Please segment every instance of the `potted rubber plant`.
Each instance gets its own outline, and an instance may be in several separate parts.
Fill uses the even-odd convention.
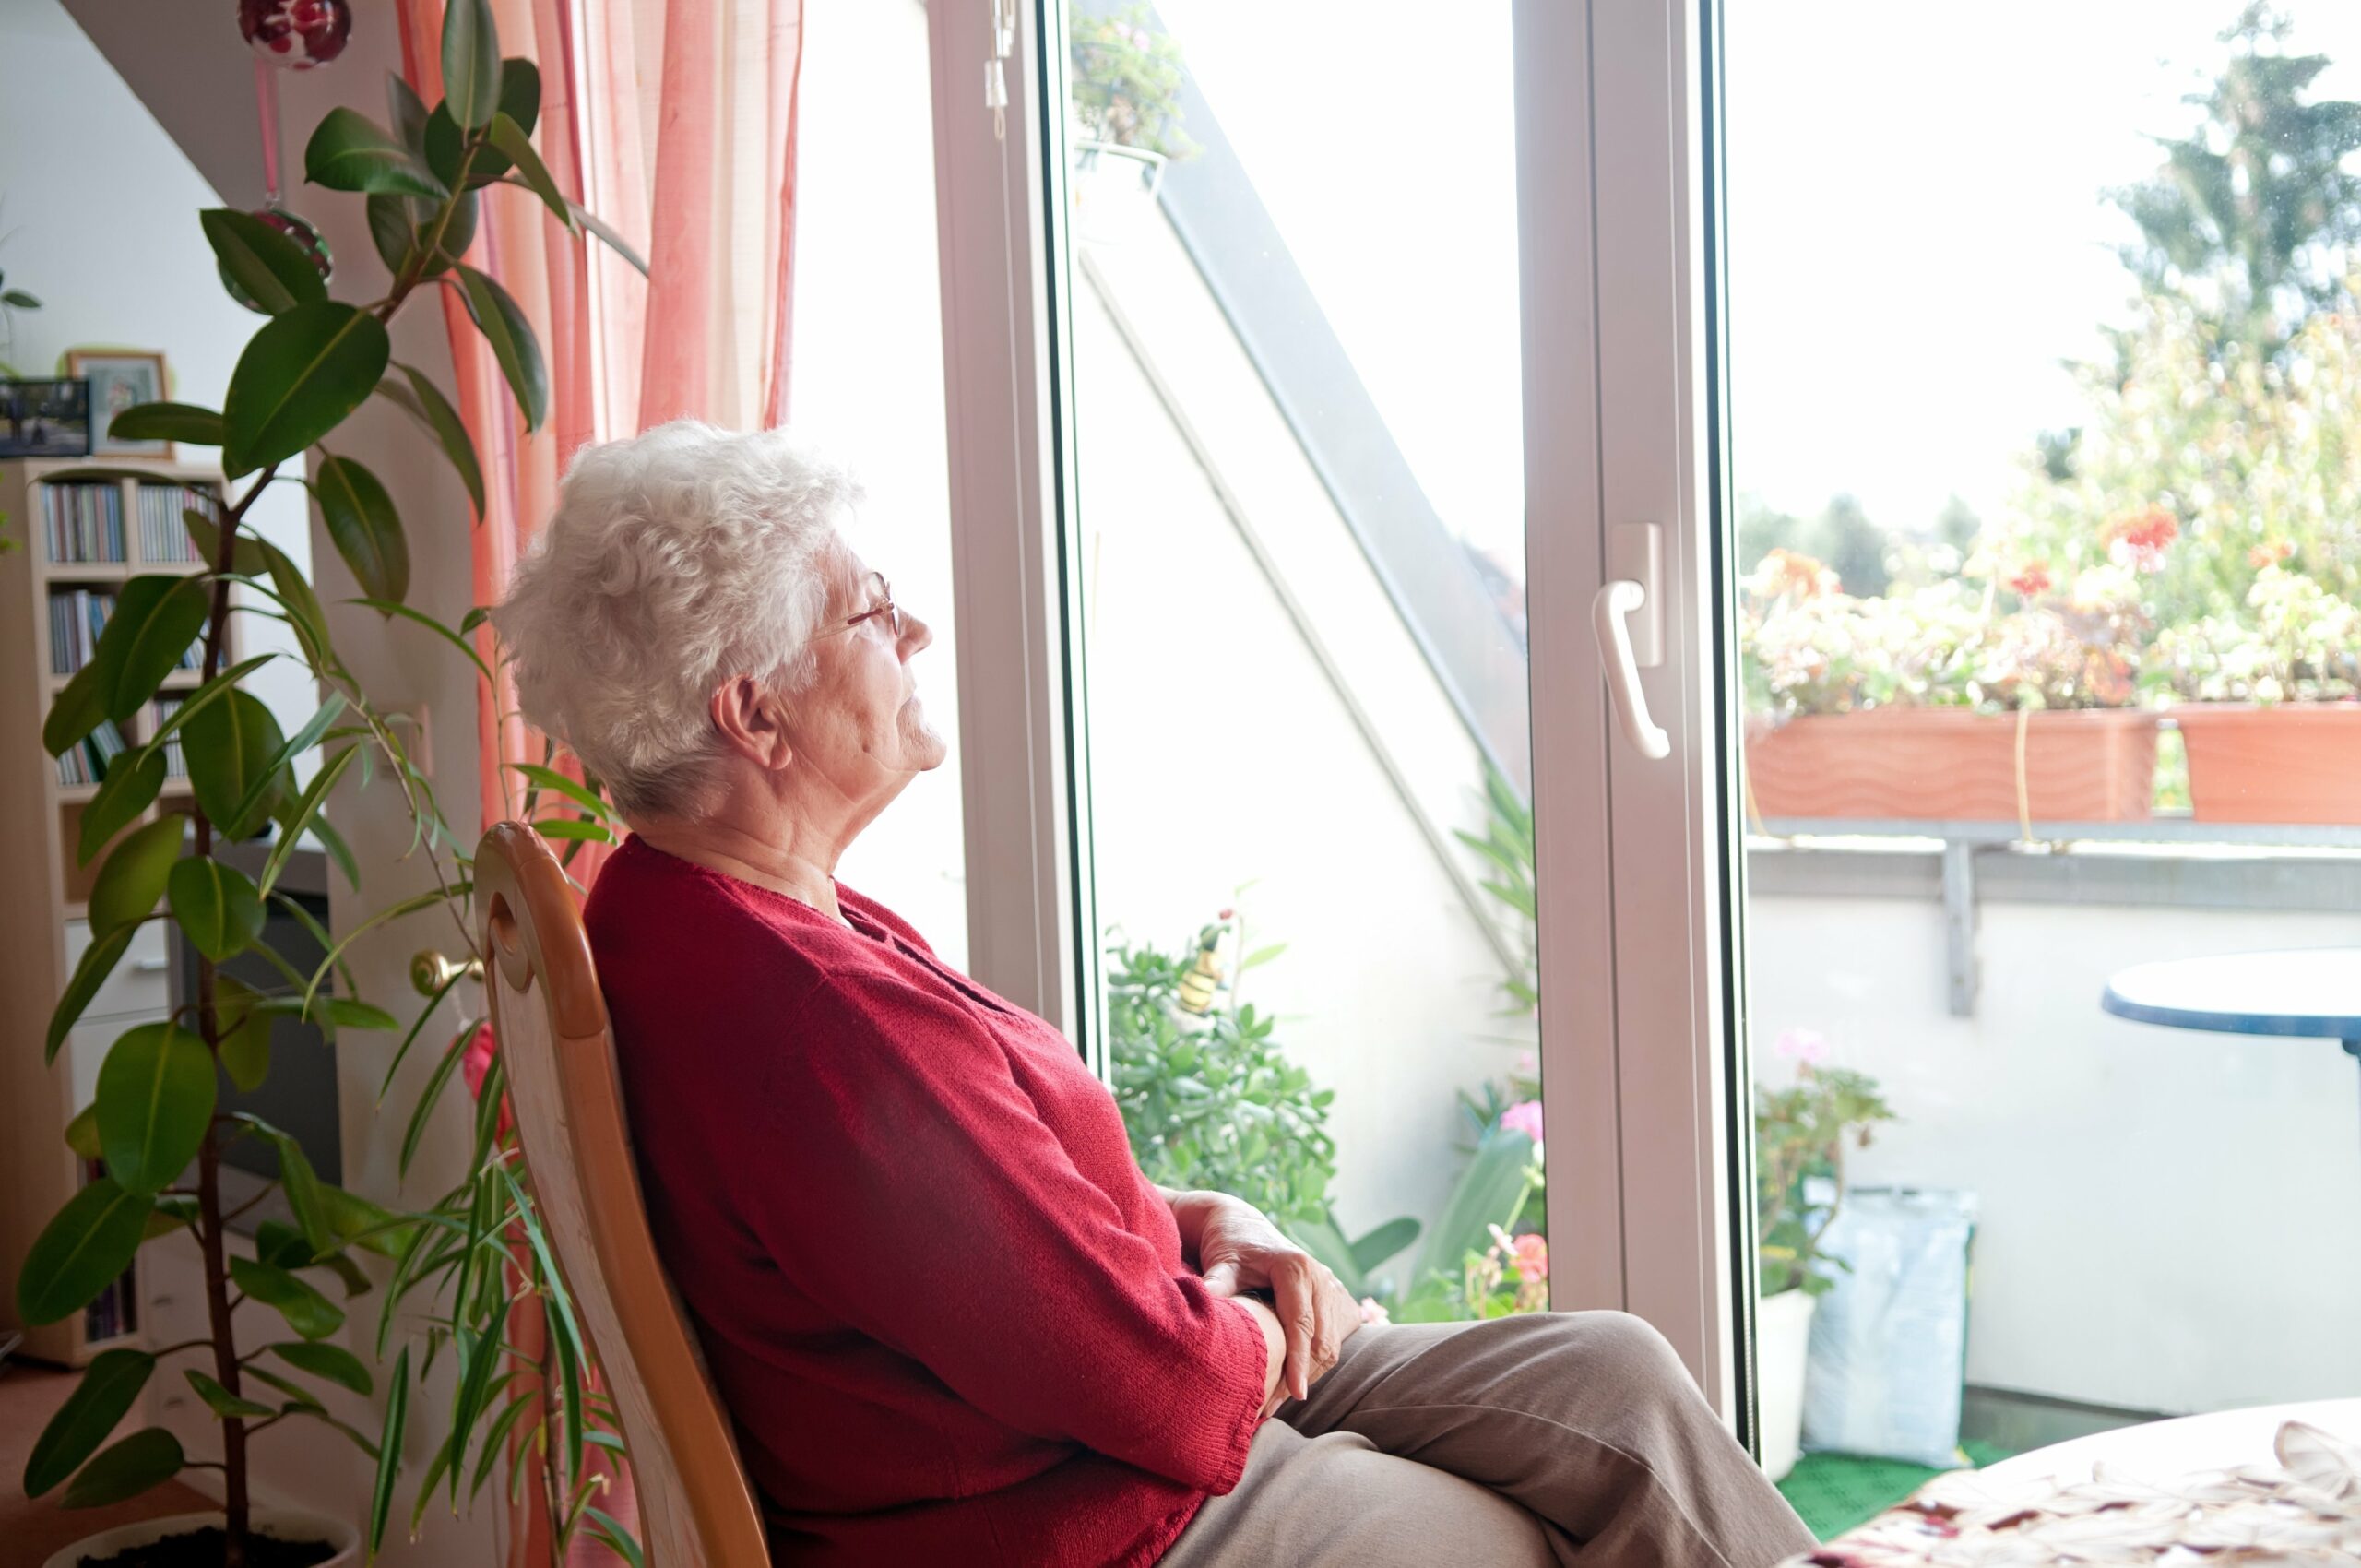
[[[323,118],[304,148],[310,184],[365,196],[369,229],[392,284],[361,305],[332,298],[314,255],[253,214],[209,209],[201,220],[231,295],[267,316],[238,359],[222,409],[150,402],[116,416],[117,434],[217,449],[232,493],[218,517],[192,510],[184,521],[206,565],[195,575],[131,577],[91,659],[54,697],[42,734],[53,756],[146,707],[194,643],[201,681],[140,745],[115,757],[80,818],[80,860],[99,863],[88,905],[92,942],[65,985],[46,1035],[51,1059],[145,922],[165,920],[197,955],[193,989],[167,1021],[135,1028],[113,1044],[66,1142],[101,1167],[35,1240],[18,1274],[17,1308],[29,1323],[53,1322],[89,1302],[154,1239],[190,1232],[203,1256],[207,1333],[185,1345],[101,1351],[33,1446],[23,1481],[29,1497],[62,1490],[67,1508],[120,1502],[198,1467],[219,1471],[221,1508],[134,1527],[66,1550],[53,1563],[141,1546],[146,1562],[245,1568],[265,1533],[296,1543],[270,1562],[344,1564],[374,1553],[386,1529],[403,1448],[412,1369],[406,1344],[385,1376],[338,1340],[350,1300],[373,1285],[361,1253],[394,1262],[385,1322],[408,1289],[432,1277],[455,1230],[471,1258],[482,1239],[445,1206],[394,1213],[318,1178],[296,1140],[256,1115],[220,1110],[221,1080],[251,1091],[268,1078],[271,1021],[299,1016],[326,1028],[398,1029],[395,1016],[353,993],[343,954],[365,932],[410,913],[459,907],[469,893],[465,855],[397,718],[371,699],[338,657],[318,594],[288,556],[244,526],[255,500],[300,457],[323,530],[363,589],[358,604],[427,629],[484,668],[467,634],[406,604],[410,545],[388,489],[336,445],[339,427],[373,395],[401,405],[441,447],[481,517],[484,478],[460,416],[428,376],[394,362],[386,324],[415,300],[452,290],[488,342],[528,430],[545,418],[548,375],[525,313],[493,279],[461,262],[489,184],[529,190],[566,229],[619,240],[564,197],[530,142],[541,89],[530,61],[503,58],[487,0],[450,0],[440,43],[445,99],[431,108],[395,78],[390,130],[343,106]],[[408,813],[438,885],[381,909],[338,940],[315,930],[326,956],[306,971],[265,940],[266,908],[302,911],[275,885],[300,837],[314,836],[355,887],[360,868],[323,812],[331,792],[357,766]],[[282,1421],[309,1422],[356,1444],[377,1467],[367,1519],[274,1518],[254,1505],[250,1441]],[[318,710],[290,736],[246,683],[276,653],[229,661],[231,617],[260,614],[284,621],[323,695]],[[203,1360],[178,1372],[219,1422],[219,1456],[194,1457],[160,1425],[109,1442],[167,1357],[194,1350]],[[275,1148],[286,1219],[262,1219],[248,1247],[233,1241],[219,1174],[225,1148],[249,1138]],[[462,1384],[489,1388],[507,1354],[500,1334],[467,1334],[493,1298],[462,1268],[452,1333]],[[421,1491],[521,1423],[469,1406],[483,1420],[446,1441]],[[366,1434],[332,1415],[330,1389],[384,1397],[382,1427]],[[166,747],[178,745],[189,772],[190,809],[148,816],[166,780]],[[220,967],[251,953],[279,972],[281,984],[250,987]],[[270,836],[257,875],[229,863],[227,846]],[[405,1163],[448,1068],[433,1075],[407,1139]],[[296,762],[316,745],[317,773],[299,787]],[[433,1014],[430,1001],[395,1063]],[[484,1204],[492,1224],[516,1216]],[[579,1456],[578,1425],[562,1445]]]

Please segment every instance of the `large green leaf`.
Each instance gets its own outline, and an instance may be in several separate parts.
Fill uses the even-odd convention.
[[[409,198],[390,193],[374,193],[367,197],[364,205],[366,219],[374,245],[389,271],[398,276],[409,261],[415,244],[415,228]]]
[[[113,416],[107,424],[110,440],[167,440],[216,447],[222,443],[221,414],[199,406],[168,401],[155,401],[133,406]]]
[[[182,514],[184,528],[203,561],[217,567],[220,559],[220,525],[210,514],[195,508],[184,508]],[[232,542],[230,567],[233,573],[258,577],[266,572],[266,558],[260,538],[241,531]]]
[[[83,810],[77,846],[77,863],[86,864],[157,798],[166,777],[166,763],[161,752],[142,752],[122,754],[111,765],[96,794]]]
[[[364,400],[385,372],[391,348],[385,327],[374,315],[339,302],[324,301],[295,307],[263,326],[240,356],[225,402],[224,467],[232,479],[291,457],[332,430]]]
[[[212,1056],[200,1037],[169,1021],[135,1026],[113,1043],[98,1074],[95,1099],[101,1141],[109,1175],[127,1192],[152,1196],[181,1175],[201,1147],[216,1105],[217,1081]]]
[[[295,1138],[251,1113],[240,1112],[237,1119],[271,1143],[279,1157],[280,1184],[299,1225],[306,1261],[319,1259],[338,1245],[321,1196],[322,1185],[307,1156]]]
[[[325,1378],[364,1396],[373,1393],[374,1384],[370,1372],[355,1354],[339,1346],[299,1340],[274,1344],[267,1348],[269,1352],[309,1374]]]
[[[1468,1251],[1480,1253],[1490,1244],[1489,1226],[1512,1224],[1524,1194],[1534,1146],[1531,1137],[1519,1130],[1496,1126],[1484,1134],[1420,1253],[1420,1273],[1434,1269],[1456,1276]]]
[[[391,193],[435,198],[445,196],[445,188],[406,145],[352,109],[341,106],[332,109],[316,128],[305,148],[305,172],[308,181],[333,189],[356,192]]]
[[[291,237],[253,214],[233,208],[207,209],[199,215],[206,237],[217,255],[222,276],[268,315],[275,315],[300,303],[314,303],[326,298],[326,282],[313,260]],[[218,437],[206,445],[219,445]]]
[[[570,203],[532,146],[528,133],[505,113],[494,113],[487,135],[491,145],[510,159],[528,187],[540,196],[545,205],[569,232],[575,228]]]
[[[578,204],[572,204],[572,212],[576,224],[602,241],[644,277],[649,276],[650,269],[647,262],[633,245],[613,227]]]
[[[106,708],[113,692],[113,671],[95,658],[77,671],[53,701],[42,728],[42,744],[49,754],[57,757],[87,737],[107,717]]]
[[[445,11],[441,53],[446,106],[460,126],[470,129],[486,125],[497,109],[501,82],[501,61],[497,33],[489,0],[449,0]]]
[[[528,431],[538,428],[546,413],[548,395],[546,370],[537,340],[519,305],[497,282],[474,268],[463,266],[455,268],[471,318],[492,350],[523,414]]]
[[[392,1211],[330,1183],[321,1183],[321,1199],[333,1230],[341,1241],[390,1259],[399,1257],[418,1222],[399,1219]]]
[[[437,106],[428,120],[423,136],[424,155],[430,169],[448,186],[475,189],[496,181],[511,169],[511,160],[495,148],[480,142],[469,149],[466,134],[446,104]],[[529,134],[537,123],[541,89],[539,70],[529,59],[511,58],[502,62],[502,84],[497,107]]]
[[[326,800],[345,769],[361,754],[358,745],[348,745],[329,757],[290,810],[278,814],[282,833],[265,862],[259,886],[266,894],[270,890],[294,845],[307,827],[318,832],[326,828],[326,818],[320,814]],[[348,881],[357,885],[351,869],[348,868]],[[323,835],[323,843],[336,843]]]
[[[17,1304],[21,1323],[36,1325],[55,1322],[84,1306],[129,1266],[144,1237],[146,1219],[153,1206],[151,1197],[128,1192],[109,1177],[87,1183],[59,1210],[30,1249],[18,1274]]]
[[[307,649],[307,659],[316,665],[333,663],[333,648],[328,636],[324,610],[308,580],[289,556],[265,540],[262,545],[271,582]]]
[[[272,1016],[259,1010],[260,994],[231,975],[217,974],[215,981],[217,1059],[238,1088],[251,1093],[267,1079],[270,1058]]]
[[[414,154],[422,155],[424,128],[429,111],[418,93],[398,72],[389,71],[387,75],[389,122],[395,134]]]
[[[458,261],[473,240],[479,218],[480,197],[472,190],[462,195],[441,219],[439,229],[433,226],[443,205],[385,194],[370,196],[365,208],[373,243],[389,269],[398,274],[421,250],[429,253],[418,266],[418,277],[437,277]]]
[[[165,893],[172,867],[181,855],[186,819],[176,814],[168,814],[133,832],[119,842],[98,872],[87,907],[92,938],[100,939],[131,927],[152,912]]]
[[[482,519],[485,503],[484,481],[473,443],[456,408],[422,372],[397,362],[417,405],[415,413],[436,437],[468,491],[478,521]]]
[[[335,1333],[345,1320],[345,1313],[315,1288],[286,1270],[244,1258],[232,1258],[231,1266],[233,1282],[250,1297],[276,1309],[303,1338],[317,1340]]]
[[[184,1376],[217,1419],[266,1420],[278,1413],[273,1408],[232,1394],[214,1378],[192,1367],[184,1369]]]
[[[82,1372],[81,1379],[34,1443],[23,1477],[24,1493],[29,1498],[39,1497],[60,1484],[101,1445],[136,1399],[153,1371],[155,1359],[143,1351],[111,1348],[94,1357]]]
[[[95,1104],[85,1105],[68,1123],[63,1136],[67,1147],[79,1158],[86,1159],[100,1159],[103,1151],[99,1140]]]
[[[122,957],[136,930],[136,925],[125,925],[106,935],[96,937],[84,951],[49,1021],[44,1051],[44,1062],[52,1062],[73,1027]]]
[[[68,1509],[101,1507],[123,1502],[174,1478],[184,1467],[186,1458],[178,1439],[166,1429],[150,1426],[110,1446],[89,1463],[68,1486],[60,1506]]]
[[[204,631],[211,605],[211,584],[192,576],[142,575],[125,583],[95,654],[112,671],[112,687],[106,701],[105,717],[120,722],[141,710]]]
[[[242,872],[210,858],[189,857],[172,865],[167,887],[172,912],[182,931],[205,956],[219,964],[244,949],[263,931],[264,912],[255,883]]]
[[[418,245],[427,253],[421,269],[421,278],[440,277],[458,263],[472,244],[478,227],[481,197],[471,189],[453,204],[439,231],[423,221],[418,229]]]
[[[1363,1275],[1373,1272],[1380,1265],[1405,1250],[1417,1240],[1420,1230],[1420,1222],[1413,1217],[1400,1216],[1375,1228],[1352,1242],[1349,1251],[1356,1265]]]
[[[331,456],[319,464],[312,480],[326,528],[342,558],[369,597],[401,601],[406,596],[410,570],[406,538],[390,497],[375,475],[355,460]]]
[[[232,815],[242,818],[262,807],[261,792],[270,788],[282,768],[289,767],[301,754],[315,744],[347,706],[343,694],[332,692],[310,719],[293,735],[287,738],[265,766],[260,777]]]
[[[184,753],[197,804],[231,839],[250,837],[268,817],[284,788],[265,788],[259,797],[250,795],[283,743],[283,735],[267,707],[251,693],[234,689],[208,706],[182,728]],[[243,821],[234,814],[250,797],[261,801],[261,808]]]

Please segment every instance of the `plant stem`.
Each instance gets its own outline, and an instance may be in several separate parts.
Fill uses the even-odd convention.
[[[232,1397],[240,1395],[239,1365],[231,1315],[219,1178],[222,1141],[219,1121],[208,1126],[198,1154],[199,1241],[203,1256],[208,1313],[217,1380]],[[277,464],[267,467],[221,522],[200,677],[208,683],[219,673],[225,647],[235,547],[242,520],[274,476]],[[245,1423],[229,1416],[222,1420],[225,1510],[224,1568],[245,1568],[250,1507]],[[206,1046],[218,1061],[220,1037],[216,1002],[216,965],[200,954],[197,968],[197,1024]],[[210,858],[213,852],[212,825],[200,803],[193,811],[196,857]]]

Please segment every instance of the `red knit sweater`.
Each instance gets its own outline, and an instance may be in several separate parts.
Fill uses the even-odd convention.
[[[1057,1031],[943,965],[912,929],[879,905],[838,887],[850,932],[805,905],[632,840],[604,864],[587,905],[587,924],[614,1025],[623,1089],[655,1237],[692,1317],[765,1508],[774,1555],[780,1563],[1145,1564],[1160,1557],[1206,1497],[1239,1480],[1264,1398],[1264,1340],[1243,1307],[1211,1296],[1185,1262],[1169,1206],[1135,1167],[1114,1100]]]

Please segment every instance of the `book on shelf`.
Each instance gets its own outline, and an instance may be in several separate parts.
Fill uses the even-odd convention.
[[[121,489],[112,481],[50,482],[41,486],[48,559],[51,564],[121,564],[125,558]]]
[[[202,558],[185,523],[184,513],[194,510],[217,520],[220,515],[219,498],[212,487],[141,481],[136,487],[142,559],[151,563],[198,564]]]
[[[117,600],[113,589],[53,588],[49,596],[52,673],[65,676],[79,671],[94,653],[101,635]]]
[[[176,731],[164,741],[163,754],[166,778],[183,778],[188,776],[180,733]],[[151,736],[160,731],[178,710],[185,699],[179,695],[160,695],[153,701],[148,732]]]
[[[118,727],[112,720],[102,720],[88,736],[55,759],[61,784],[68,787],[96,784],[102,781],[112,761],[128,747]]]

